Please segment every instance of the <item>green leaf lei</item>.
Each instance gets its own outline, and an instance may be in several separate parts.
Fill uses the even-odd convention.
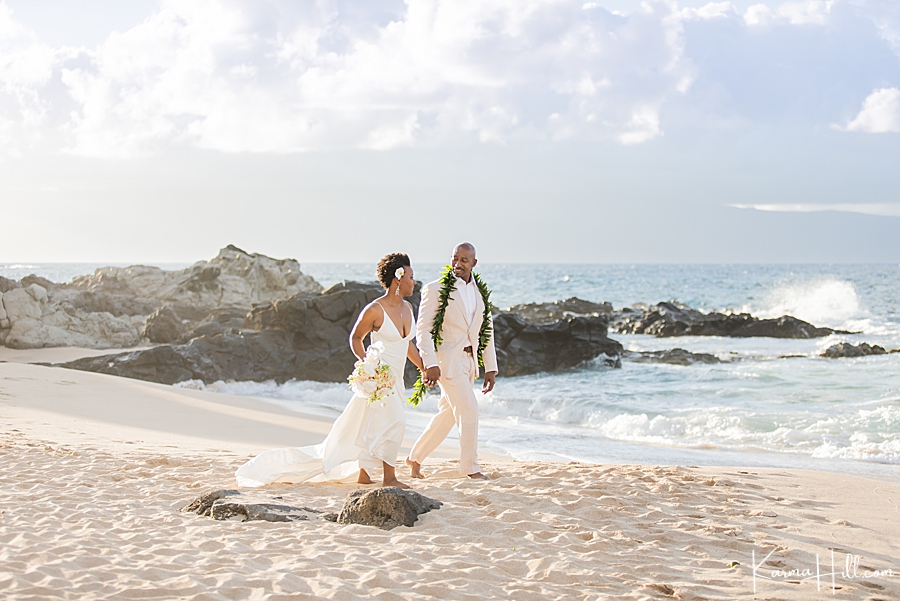
[[[456,278],[450,265],[446,265],[442,272],[440,280],[441,287],[439,292],[438,307],[431,329],[431,333],[436,350],[442,341],[441,333],[446,310],[451,298],[451,294],[455,287]],[[477,355],[478,367],[484,367],[483,352],[491,338],[493,331],[491,314],[494,307],[490,300],[491,291],[483,281],[479,274],[472,273],[484,303],[483,319],[479,333]],[[427,388],[424,383],[421,371],[413,387],[414,392],[406,403],[417,406],[427,393]]]

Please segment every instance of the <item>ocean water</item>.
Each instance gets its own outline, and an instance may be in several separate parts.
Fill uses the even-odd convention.
[[[712,337],[655,338],[637,335],[611,335],[632,351],[683,349],[714,354],[727,362],[715,365],[679,366],[625,362],[620,370],[590,364],[561,373],[499,379],[495,392],[480,398],[482,420],[480,438],[483,448],[515,458],[587,462],[791,467],[839,471],[900,482],[900,354],[833,360],[817,357],[829,345],[844,341],[900,348],[900,265],[479,265],[498,306],[555,300],[574,296],[593,301],[609,301],[617,308],[672,299],[700,309],[746,311],[765,318],[789,314],[816,324],[860,333],[813,340],[739,339]],[[243,382],[216,383],[205,388],[228,393],[258,396],[287,407],[337,417],[350,396],[345,385],[299,381],[284,384]],[[374,280],[374,264],[305,264],[302,269],[326,286],[342,280]],[[24,270],[64,282],[97,266],[33,265]],[[408,408],[409,432],[419,432],[435,410],[437,397],[433,395],[417,408]],[[417,280],[436,279],[440,265],[414,264]],[[0,266],[0,275],[22,278],[22,267]]]

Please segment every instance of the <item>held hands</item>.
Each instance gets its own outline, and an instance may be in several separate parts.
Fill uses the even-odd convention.
[[[481,393],[485,394],[491,391],[494,387],[495,383],[495,379],[498,372],[495,371],[485,372],[483,385]]]
[[[431,387],[435,386],[440,378],[441,374],[440,368],[436,365],[425,370],[423,377],[423,382],[426,386]]]
[[[439,381],[441,374],[440,368],[438,366],[434,366],[425,370],[423,374],[423,382],[426,386],[431,387],[435,386]],[[493,390],[495,383],[496,376],[498,372],[495,371],[485,372],[482,389],[482,393],[485,394]]]

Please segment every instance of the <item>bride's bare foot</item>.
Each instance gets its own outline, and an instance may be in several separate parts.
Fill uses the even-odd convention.
[[[411,471],[411,477],[417,479],[424,479],[424,476],[421,472],[421,464],[412,460],[408,457],[405,461],[407,465]]]
[[[358,478],[357,483],[360,484],[372,484],[373,482],[365,469],[360,469]]]
[[[400,481],[395,478],[389,480],[384,480],[382,487],[397,487],[403,489],[411,489],[410,486]]]

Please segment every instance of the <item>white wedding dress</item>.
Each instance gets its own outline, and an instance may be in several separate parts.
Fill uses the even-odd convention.
[[[407,336],[403,336],[385,311],[383,323],[379,331],[371,333],[371,343],[382,342],[384,349],[381,359],[390,366],[396,381],[393,391],[379,401],[371,402],[359,395],[354,395],[343,412],[334,423],[329,434],[320,445],[274,449],[262,453],[238,468],[236,475],[238,486],[257,487],[276,482],[295,483],[309,481],[348,480],[355,478],[361,468],[366,470],[371,478],[375,469],[382,467],[382,461],[396,467],[396,459],[405,434],[404,395],[403,375],[410,340],[415,336],[415,319],[410,326]],[[381,304],[374,302],[384,311]]]

